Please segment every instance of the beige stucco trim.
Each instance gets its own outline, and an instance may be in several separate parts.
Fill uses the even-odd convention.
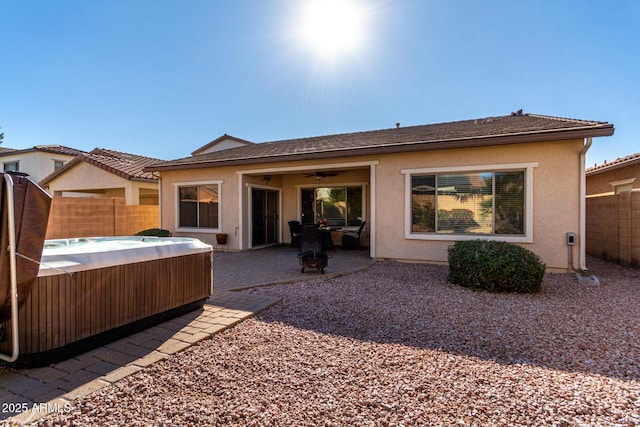
[[[223,228],[223,213],[221,208],[222,206],[222,189],[224,180],[204,180],[202,181],[182,181],[173,183],[174,189],[174,196],[177,203],[174,203],[174,215],[175,221],[174,225],[176,232],[189,233],[199,233],[212,234],[219,233]],[[179,223],[180,217],[179,212],[180,206],[179,199],[179,187],[185,186],[202,185],[209,185],[212,184],[218,184],[218,228],[180,227]]]
[[[497,240],[515,243],[533,243],[533,234],[534,212],[533,199],[534,195],[533,190],[533,169],[538,167],[538,162],[528,162],[526,163],[491,164],[483,165],[461,166],[407,169],[402,169],[401,173],[405,175],[405,239],[412,240],[447,241],[470,240]],[[519,236],[484,235],[468,234],[461,234],[411,233],[411,176],[417,174],[430,174],[460,172],[500,171],[509,170],[521,170],[525,169],[525,212],[526,216],[525,223],[525,236]]]

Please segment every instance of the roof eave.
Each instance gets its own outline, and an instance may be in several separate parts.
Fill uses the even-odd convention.
[[[612,163],[607,165],[601,166],[596,169],[586,171],[586,175],[593,175],[619,169],[624,167],[631,166],[636,164],[640,164],[640,157],[637,158],[628,160],[629,161],[624,161],[616,163]]]
[[[134,177],[129,180],[133,182],[154,183],[156,184],[158,183],[158,179],[154,178],[142,178]]]
[[[561,140],[580,139],[591,137],[611,136],[614,132],[613,125],[607,123],[597,127],[573,128],[564,130],[540,131],[533,133],[512,134],[465,138],[450,140],[420,141],[414,141],[390,145],[367,146],[326,151],[246,158],[211,161],[193,162],[192,158],[180,164],[148,166],[143,169],[147,172],[192,169],[225,166],[259,164],[271,162],[282,162],[332,158],[348,156],[356,156],[401,153],[415,151],[422,151],[489,146],[493,146]]]

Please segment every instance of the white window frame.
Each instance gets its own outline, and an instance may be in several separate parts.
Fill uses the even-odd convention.
[[[66,162],[65,160],[56,159],[52,159],[52,160],[54,164],[54,171],[56,171],[64,166]],[[60,166],[56,168],[57,163],[58,164],[60,164]]]
[[[405,239],[410,240],[445,241],[474,240],[495,240],[516,243],[533,243],[534,221],[533,170],[538,167],[538,162],[528,162],[526,163],[494,164],[468,166],[404,169],[400,172],[405,175]],[[411,180],[413,175],[442,174],[472,172],[501,172],[515,170],[524,170],[525,174],[525,226],[524,235],[518,236],[508,236],[496,234],[487,235],[479,234],[459,234],[419,233],[412,232],[412,189]]]
[[[222,204],[222,188],[223,180],[209,180],[207,181],[200,181],[178,182],[174,183],[175,205],[175,230],[178,232],[201,233],[209,233],[211,234],[220,233],[223,227]],[[191,227],[180,227],[180,187],[199,186],[203,186],[206,185],[218,185],[218,228]]]

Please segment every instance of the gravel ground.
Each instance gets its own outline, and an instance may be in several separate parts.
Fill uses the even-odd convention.
[[[72,412],[41,419],[43,425],[119,425],[332,426],[416,426],[500,426],[543,425],[640,426],[640,272],[590,258],[590,270],[600,278],[601,284],[578,283],[569,275],[547,275],[541,293],[534,295],[494,294],[470,290],[446,283],[447,267],[382,261],[362,272],[338,278],[267,287],[246,291],[281,296],[284,302],[239,325],[75,403]]]

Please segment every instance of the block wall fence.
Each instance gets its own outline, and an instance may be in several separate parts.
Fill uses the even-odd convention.
[[[52,201],[47,230],[46,239],[106,236],[119,236],[134,235],[138,232],[146,229],[157,228],[159,223],[159,207],[144,205],[126,205],[124,198],[87,198],[59,197],[55,196]]]
[[[640,267],[640,192],[635,191],[597,197],[590,197],[586,199],[586,252],[596,257],[628,266]]]

